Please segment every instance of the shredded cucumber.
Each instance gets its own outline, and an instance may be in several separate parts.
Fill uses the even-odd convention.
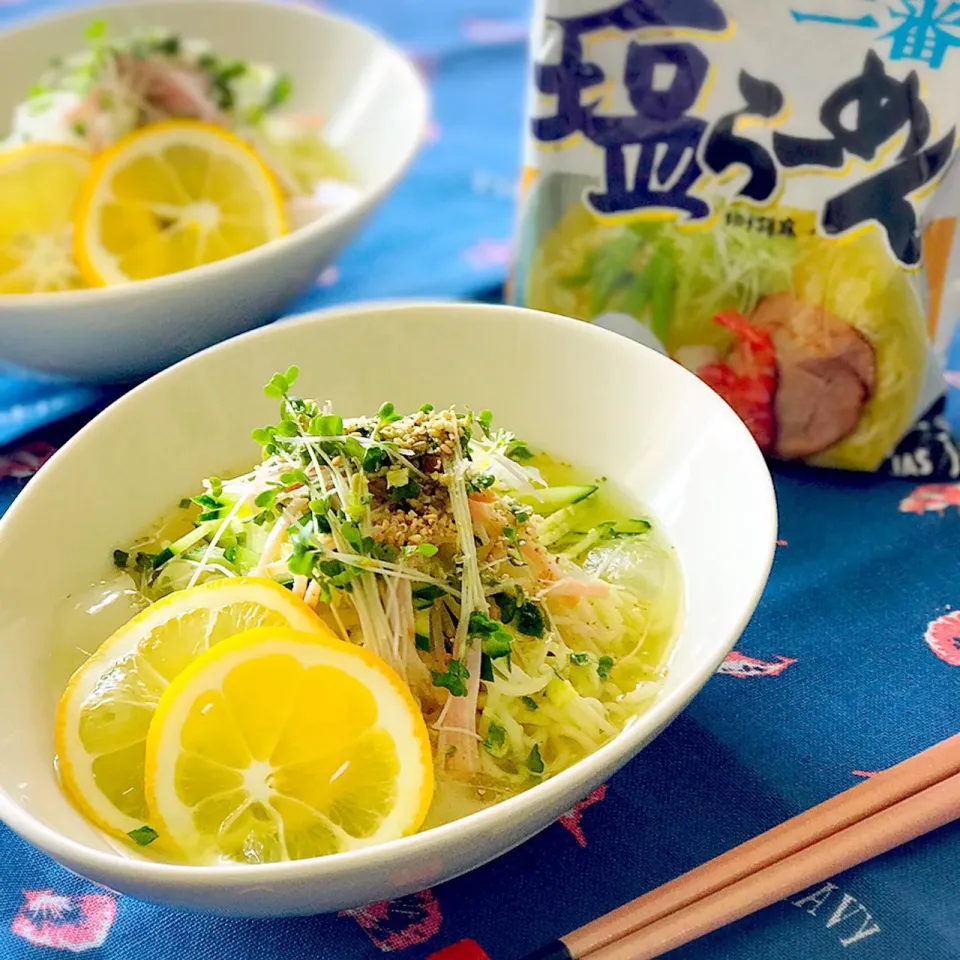
[[[516,499],[521,503],[531,507],[540,515],[545,517],[565,508],[581,502],[595,494],[600,487],[596,484],[578,485],[555,486],[539,489],[531,493],[525,493],[517,494]]]

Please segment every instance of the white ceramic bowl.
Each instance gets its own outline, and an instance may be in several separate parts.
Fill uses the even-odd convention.
[[[0,131],[5,130],[14,106],[22,100],[52,59],[86,47],[84,29],[95,19],[105,20],[111,33],[122,36],[139,27],[166,26],[187,36],[208,39],[221,54],[265,62],[292,75],[294,92],[284,110],[317,112],[329,119],[325,134],[345,155],[359,179],[360,200],[282,238],[238,256],[175,275],[108,288],[61,293],[0,296],[0,357],[19,364],[89,380],[133,379],[154,372],[194,352],[278,316],[285,304],[308,288],[324,266],[338,254],[400,178],[416,154],[428,123],[428,99],[422,80],[409,60],[386,40],[361,25],[311,8],[256,0],[151,0],[144,2],[77,9],[0,34]]]
[[[754,609],[769,572],[776,535],[776,508],[769,472],[750,434],[724,402],[692,375],[655,351],[584,323],[520,308],[430,303],[368,305],[314,314],[247,334],[186,360],[131,392],[88,425],[41,469],[0,523],[0,816],[9,826],[70,869],[115,890],[148,900],[236,915],[273,915],[327,911],[400,895],[443,881],[491,860],[544,828],[623,765],[668,724],[706,682],[735,642]],[[299,393],[332,400],[339,411],[369,412],[388,399],[404,410],[428,402],[493,409],[497,420],[534,445],[615,480],[651,508],[677,549],[685,581],[686,614],[662,697],[638,722],[584,761],[527,792],[458,822],[378,847],[321,859],[258,866],[190,867],[140,861],[122,856],[68,804],[53,769],[53,721],[56,702],[72,669],[83,659],[77,648],[100,639],[58,632],[59,611],[87,585],[108,574],[112,549],[130,542],[207,476],[254,462],[259,456],[249,432],[276,417],[275,403],[262,396],[261,385],[292,362],[300,363]]]

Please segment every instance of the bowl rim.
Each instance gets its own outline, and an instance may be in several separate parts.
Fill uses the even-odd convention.
[[[510,305],[409,298],[373,300],[315,310],[246,333],[207,348],[150,377],[94,417],[59,450],[31,483],[36,488],[54,482],[49,468],[69,450],[86,442],[88,433],[102,431],[127,398],[157,389],[156,383],[179,376],[182,370],[202,365],[208,355],[271,336],[273,330],[351,320],[371,313],[416,311],[443,313],[455,310],[476,314],[511,313],[534,318],[548,327],[606,341],[615,340],[621,350],[644,356],[644,362],[671,368],[673,375],[682,377],[745,441],[744,454],[758,476],[763,492],[754,505],[755,515],[768,533],[767,546],[747,593],[747,600],[732,632],[698,668],[605,744],[570,767],[530,789],[450,823],[391,841],[324,857],[264,864],[194,865],[136,859],[94,849],[47,826],[0,789],[0,820],[30,843],[60,862],[122,886],[155,882],[161,889],[187,891],[201,886],[233,891],[266,883],[284,885],[383,866],[386,857],[398,858],[444,846],[449,842],[481,838],[501,820],[535,818],[536,811],[578,783],[590,783],[600,775],[609,757],[632,756],[676,718],[716,671],[749,622],[766,585],[775,555],[778,517],[774,485],[765,460],[744,423],[711,388],[674,361],[655,350],[592,324],[555,314]],[[0,520],[0,537],[27,500],[21,493]]]
[[[215,279],[238,267],[243,270],[258,257],[279,256],[294,246],[315,240],[376,206],[396,187],[422,148],[430,118],[431,96],[423,76],[403,49],[382,32],[351,17],[296,3],[279,3],[274,0],[231,0],[232,7],[259,7],[280,10],[311,20],[337,24],[339,28],[366,35],[403,66],[411,76],[416,102],[416,134],[407,150],[402,152],[388,151],[396,166],[378,187],[364,186],[355,200],[325,214],[319,219],[241,253],[174,273],[112,285],[71,290],[10,294],[0,294],[0,312],[4,308],[29,309],[31,305],[48,308],[57,304],[67,308],[135,296],[137,291],[162,293],[169,286],[183,283],[186,277]],[[136,12],[138,5],[127,0],[113,0],[107,3],[87,4],[27,18],[0,32],[0,43],[15,41],[19,34],[43,29],[63,20],[79,18],[80,14],[94,18],[117,12]],[[187,8],[197,5],[197,0],[151,0],[158,5]]]

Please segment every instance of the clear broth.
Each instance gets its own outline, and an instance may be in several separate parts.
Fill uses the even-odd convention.
[[[149,604],[126,572],[119,570],[65,600],[57,617],[57,629],[61,639],[53,673],[60,684],[63,677],[81,665],[94,650],[120,626]],[[606,521],[618,521],[641,517],[651,521],[650,536],[669,558],[667,576],[671,584],[668,594],[658,599],[657,628],[649,631],[635,659],[640,676],[655,680],[664,678],[682,619],[682,578],[674,549],[660,533],[658,524],[638,502],[604,479],[598,492],[583,504],[577,527],[589,528]],[[421,831],[460,819],[534,786],[534,782],[510,788],[490,783],[470,783],[444,778],[438,769],[433,803]],[[193,528],[197,507],[178,508],[130,547],[156,553]],[[594,482],[583,471],[540,454],[529,464],[537,467],[550,486]],[[156,859],[149,850],[108,837],[109,844],[123,855],[139,859]],[[656,695],[638,706],[620,727],[621,731],[654,704]],[[63,687],[56,689],[55,699],[61,695]]]

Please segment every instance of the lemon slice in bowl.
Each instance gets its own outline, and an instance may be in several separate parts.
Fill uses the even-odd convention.
[[[171,120],[144,127],[120,140],[97,157],[78,204],[74,251],[83,276],[92,287],[167,275],[245,252],[287,232],[283,197],[273,177],[258,155],[240,138],[221,127],[189,120]]]
[[[73,675],[59,703],[55,728],[55,742],[62,785],[78,807],[102,829],[121,838],[149,824],[144,790],[144,763],[147,733],[157,705],[165,689],[197,656],[225,639],[251,628],[270,625],[320,634],[329,634],[329,629],[311,609],[280,584],[261,578],[227,578],[175,593],[147,608],[113,634]]]
[[[326,634],[304,634],[282,628],[269,627],[250,631],[219,644],[193,662],[163,694],[148,735],[146,761],[146,788],[152,827],[190,862],[271,862],[321,856],[380,843],[416,832],[424,821],[434,792],[430,741],[421,712],[403,681],[384,661],[364,649]]]
[[[39,143],[0,153],[0,293],[11,294],[75,289],[83,285],[72,251],[74,211],[81,188],[90,168],[90,157],[83,151],[64,145]]]

